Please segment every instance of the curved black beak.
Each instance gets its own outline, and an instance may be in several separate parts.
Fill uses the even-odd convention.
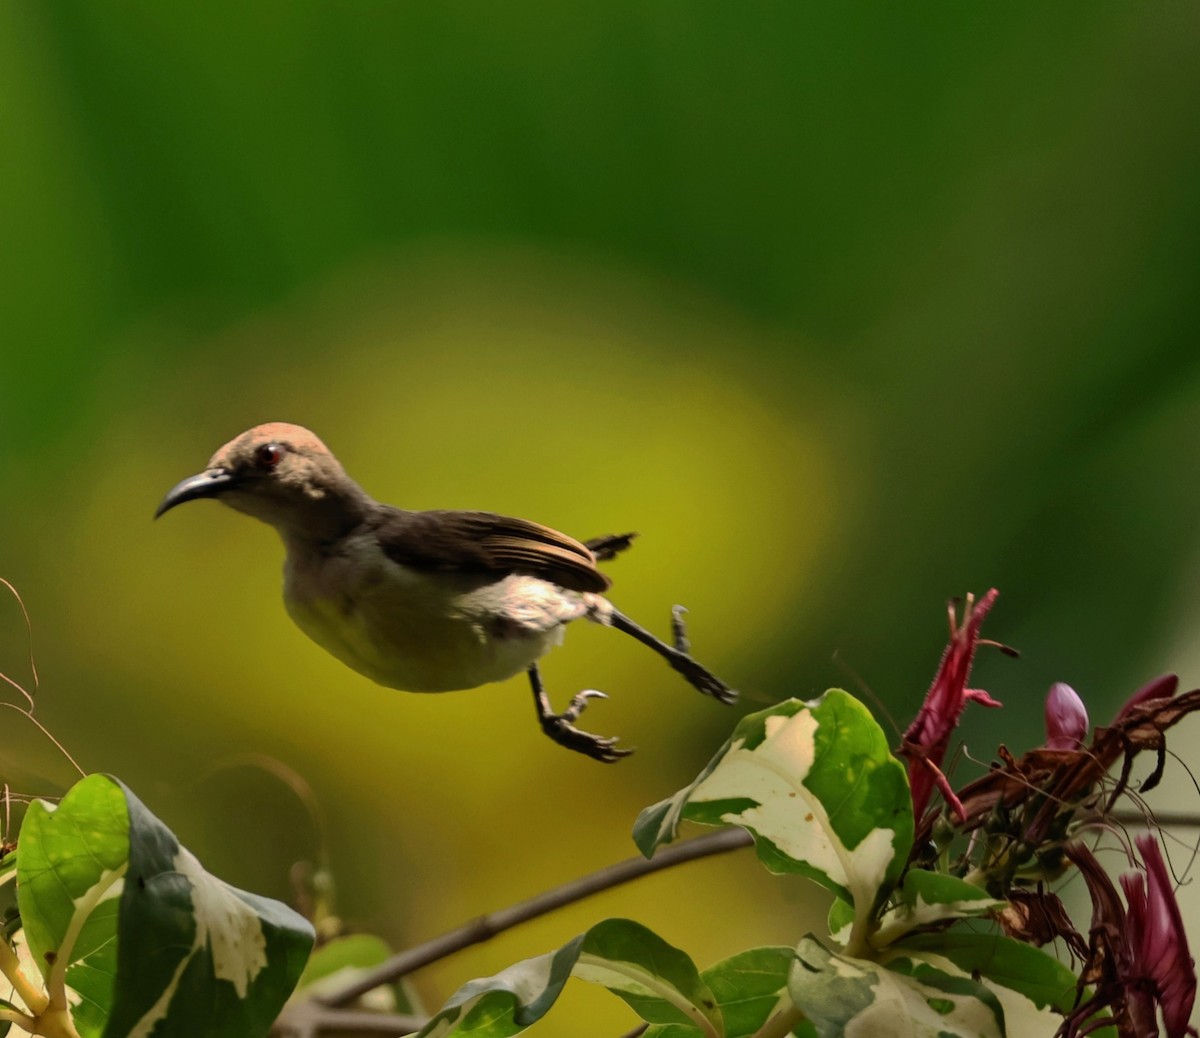
[[[156,519],[175,506],[196,499],[214,497],[233,486],[237,482],[232,473],[223,468],[212,468],[183,480],[169,491],[154,513]]]

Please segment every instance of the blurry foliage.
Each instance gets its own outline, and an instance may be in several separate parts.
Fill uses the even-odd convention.
[[[311,424],[377,496],[402,505],[480,507],[528,515],[582,536],[636,527],[644,538],[611,569],[621,607],[661,632],[673,601],[689,604],[696,652],[757,705],[863,679],[903,718],[911,715],[940,647],[927,608],[967,587],[1001,587],[992,633],[1022,650],[1023,661],[981,658],[978,683],[1027,714],[1017,745],[1037,732],[1044,688],[1065,679],[1098,706],[1167,667],[1195,628],[1200,220],[1198,13],[1195,8],[1019,4],[993,8],[764,5],[752,11],[714,3],[482,4],[51,5],[20,2],[0,7],[0,229],[0,390],[1,572],[20,586],[34,615],[45,719],[90,769],[117,771],[152,798],[177,797],[178,831],[232,881],[285,896],[286,857],[308,837],[274,786],[246,799],[193,779],[217,757],[246,750],[270,753],[306,775],[327,807],[344,911],[401,944],[629,852],[623,833],[639,808],[696,771],[730,718],[601,629],[573,630],[546,668],[556,702],[589,685],[614,694],[593,719],[640,753],[605,771],[544,746],[520,683],[440,698],[386,694],[325,658],[290,627],[278,603],[279,550],[267,531],[214,508],[150,525],[160,494],[241,428],[272,418]],[[780,910],[745,863],[721,862],[684,884],[654,884],[502,941],[427,979],[436,996],[611,915],[684,920],[671,931],[705,962],[740,948],[739,925],[768,940]],[[226,811],[264,817],[262,847],[221,845]],[[25,742],[7,767],[65,782],[51,750]],[[729,934],[689,917],[694,897],[726,897]],[[17,616],[0,626],[3,667],[20,666],[23,633]]]

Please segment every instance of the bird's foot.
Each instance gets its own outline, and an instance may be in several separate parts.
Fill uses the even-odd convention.
[[[587,706],[590,700],[607,698],[606,694],[597,690],[586,690],[577,694],[566,709],[560,714],[547,714],[540,718],[543,731],[558,744],[602,762],[610,763],[632,754],[632,750],[616,747],[618,737],[603,737],[576,729],[573,724]]]
[[[672,620],[671,625],[674,650],[684,655],[690,655],[690,643],[686,631],[686,607],[678,604],[672,607]]]
[[[696,661],[690,654],[690,648],[685,617],[687,611],[683,606],[677,605],[672,608],[671,626],[672,642],[667,644],[615,609],[610,612],[608,622],[613,627],[630,635],[660,655],[695,688],[725,704],[731,704],[737,701],[738,693]]]
[[[686,607],[676,604],[672,609],[671,622],[673,655],[670,659],[671,666],[702,693],[712,696],[722,703],[729,704],[736,702],[738,695],[737,691],[731,688],[692,658],[690,654],[691,647],[686,628]]]
[[[686,653],[677,650],[678,654],[668,658],[671,667],[679,673],[695,688],[704,694],[711,696],[723,704],[730,705],[737,702],[738,692],[709,671]]]

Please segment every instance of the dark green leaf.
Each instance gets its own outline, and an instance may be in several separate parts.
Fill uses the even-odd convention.
[[[605,986],[631,1005],[647,1022],[689,1028],[708,1038],[720,1036],[720,1017],[714,997],[687,956],[639,924],[614,918],[600,923],[555,952],[520,962],[492,977],[472,981],[459,990],[420,1032],[420,1038],[438,1038],[453,1034],[492,1038],[502,1038],[519,1033],[542,1017],[556,1001],[569,976],[574,975]]]
[[[1056,959],[1037,948],[998,933],[975,933],[953,930],[942,934],[912,935],[895,945],[896,951],[910,950],[944,957],[965,972],[976,973],[995,983],[1019,992],[1040,1008],[1049,1006],[1061,1012],[1069,1010],[1075,998],[1077,978],[1070,970]]]
[[[129,868],[119,918],[118,982],[105,1038],[147,1034],[157,1028],[175,1038],[244,1038],[265,1035],[301,974],[314,938],[309,922],[281,903],[233,888],[204,871],[199,862],[131,792],[121,786],[127,799],[130,824]]]

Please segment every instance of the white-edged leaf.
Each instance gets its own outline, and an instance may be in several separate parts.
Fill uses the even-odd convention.
[[[877,947],[883,947],[919,927],[954,919],[983,916],[1006,905],[1006,901],[994,899],[981,888],[956,877],[921,869],[911,869],[905,876],[899,894],[898,903],[881,917],[879,929],[872,937],[872,943]]]
[[[644,927],[629,920],[613,919],[601,922],[556,951],[520,962],[492,977],[475,980],[461,987],[419,1033],[420,1038],[441,1038],[454,1034],[488,1038],[507,1038],[529,1027],[548,1012],[571,975],[603,985],[627,1002],[646,1022],[686,1026],[709,1038],[720,1038],[720,1015],[713,996],[688,957]]]
[[[884,958],[888,962],[906,959],[911,963],[919,963],[946,974],[969,979],[980,975],[1003,1009],[1002,1021],[1008,1038],[1056,1034],[1063,1017],[1052,1010],[1055,1005],[1062,1011],[1070,1010],[1075,993],[1074,978],[1067,968],[1040,950],[1000,935],[1000,944],[994,945],[990,959],[980,943],[968,941],[969,952],[961,945],[958,950],[961,962],[934,951],[934,936],[927,938],[932,950],[918,951],[894,946]],[[988,966],[988,970],[963,969],[963,963],[977,960]],[[1071,979],[1070,986],[1063,991],[1064,974]],[[962,935],[986,939],[990,935]],[[1009,983],[1002,982],[998,977],[1008,977]],[[1047,995],[1053,989],[1054,997]]]
[[[852,904],[861,919],[891,890],[912,844],[913,822],[906,770],[889,750],[886,737],[864,706],[846,692],[834,688],[810,704],[792,699],[742,719],[731,738],[690,786],[640,813],[633,839],[646,856],[674,838],[683,819],[710,825],[739,825],[752,833],[759,858],[773,872],[806,874]]]
[[[809,935],[799,943],[787,986],[794,1002],[805,1015],[820,1038],[838,1038],[849,1033],[884,1038],[1004,1038],[1004,1010],[998,997],[986,986],[955,970],[951,972],[922,961],[898,957],[886,964],[834,954]]]

